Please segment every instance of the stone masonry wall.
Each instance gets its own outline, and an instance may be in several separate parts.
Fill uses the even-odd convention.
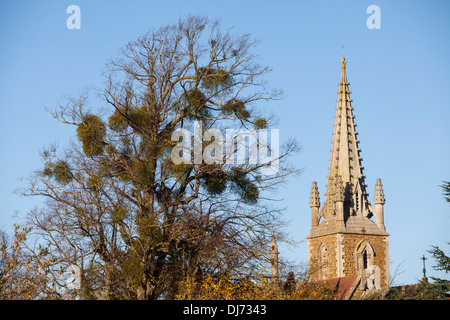
[[[343,270],[345,276],[357,274],[356,265],[356,259],[355,255],[356,249],[360,242],[363,240],[367,241],[372,247],[375,254],[373,264],[379,267],[380,271],[380,280],[381,286],[385,287],[388,286],[389,282],[388,266],[386,266],[388,251],[387,237],[385,236],[366,235],[354,234],[343,234],[342,242],[343,246],[343,253],[344,257],[343,261]]]
[[[329,235],[311,239],[308,240],[309,260],[309,271],[312,282],[320,280],[320,276],[319,253],[319,248],[322,243],[326,244],[328,257],[327,274],[326,278],[333,278],[337,277],[337,268],[336,264],[337,258],[337,234]]]
[[[380,270],[380,282],[382,287],[387,287],[389,284],[389,274],[388,270],[389,266],[386,266],[388,251],[387,237],[383,236],[355,234],[333,234],[314,238],[308,240],[309,260],[309,269],[311,281],[316,281],[320,280],[319,248],[322,243],[326,244],[328,259],[326,279],[339,277],[338,270],[338,262],[337,255],[341,244],[343,258],[343,276],[348,276],[357,274],[356,265],[356,248],[362,240],[367,241],[372,247],[375,254],[373,258],[374,265],[378,266]],[[340,237],[341,243],[337,243]]]

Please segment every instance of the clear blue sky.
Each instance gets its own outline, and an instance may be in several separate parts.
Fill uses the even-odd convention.
[[[290,222],[288,230],[296,241],[305,240],[310,228],[309,194],[312,181],[317,181],[323,203],[338,86],[342,45],[348,62],[347,69],[369,194],[372,201],[376,178],[382,178],[386,197],[385,222],[390,238],[391,273],[401,261],[403,273],[396,280],[397,284],[416,282],[422,275],[422,262],[419,258],[433,245],[438,245],[449,254],[450,207],[444,200],[439,187],[442,180],[450,180],[449,153],[450,131],[450,1],[383,1],[379,0],[335,1],[184,1],[102,1],[59,0],[55,1],[0,1],[0,204],[0,228],[10,230],[15,210],[22,215],[39,203],[38,199],[23,198],[12,193],[20,184],[18,180],[41,166],[39,152],[43,146],[58,140],[62,147],[74,133],[73,129],[60,124],[45,113],[44,107],[52,108],[66,96],[74,96],[86,86],[102,87],[102,72],[108,58],[117,55],[118,48],[148,31],[176,21],[190,13],[207,15],[211,18],[221,18],[225,27],[234,26],[237,33],[249,33],[261,41],[256,50],[260,55],[261,63],[272,67],[273,71],[268,78],[272,85],[284,90],[286,99],[264,104],[265,108],[278,114],[281,140],[295,136],[304,148],[292,161],[304,170],[300,177],[290,179],[279,195],[287,209],[284,218]],[[81,30],[70,30],[66,28],[67,6],[77,4],[81,10]],[[366,27],[367,7],[374,4],[381,8],[381,30],[370,30]],[[307,262],[307,244],[302,241],[297,248],[287,250],[281,243],[281,253],[300,262]],[[432,260],[428,259],[428,275],[439,275],[431,269]]]

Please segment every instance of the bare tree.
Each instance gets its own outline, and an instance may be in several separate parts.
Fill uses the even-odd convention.
[[[268,259],[267,243],[271,231],[280,226],[279,209],[268,205],[273,193],[286,176],[296,172],[286,161],[289,154],[298,149],[294,140],[288,141],[274,160],[278,165],[273,174],[263,175],[261,170],[274,163],[218,161],[219,148],[212,152],[217,160],[207,163],[189,152],[188,161],[175,163],[173,149],[180,140],[172,141],[172,134],[180,129],[200,130],[200,137],[213,127],[225,134],[227,128],[246,130],[270,128],[272,118],[262,117],[256,103],[281,98],[281,92],[269,88],[263,77],[270,69],[260,66],[252,50],[256,44],[249,35],[233,36],[230,30],[222,31],[219,23],[196,15],[143,36],[125,46],[118,57],[107,64],[105,88],[98,93],[104,107],[90,110],[86,93],[58,107],[50,113],[59,121],[76,126],[77,139],[61,152],[55,147],[47,148],[42,152],[44,167],[33,175],[22,194],[46,197],[45,206],[32,212],[30,216],[38,244],[46,250],[54,263],[53,274],[70,265],[77,265],[81,270],[81,287],[75,293],[82,298],[109,299],[127,298],[150,299],[175,297],[180,282],[198,279],[205,275],[250,275],[262,270]],[[215,138],[193,140],[204,150]],[[231,151],[239,150],[239,140],[231,145]],[[260,139],[255,141],[260,148],[269,148]],[[58,281],[58,286],[64,288],[65,284]]]
[[[13,237],[9,237],[5,232],[0,230],[0,300],[19,300],[42,299],[58,299],[62,298],[61,294],[51,285],[46,276],[46,272],[52,263],[44,258],[45,253],[40,249],[35,253],[31,254],[26,245],[26,239],[31,230],[31,227],[21,227],[15,223]]]

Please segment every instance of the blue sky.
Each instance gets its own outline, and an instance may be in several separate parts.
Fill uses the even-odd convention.
[[[312,181],[317,181],[323,203],[340,70],[340,58],[343,50],[348,62],[347,69],[369,194],[372,201],[376,179],[382,178],[386,197],[385,224],[390,236],[391,274],[401,262],[402,273],[395,280],[396,284],[413,283],[422,277],[422,255],[433,245],[438,245],[449,254],[450,207],[443,199],[439,186],[443,180],[450,180],[449,153],[450,132],[448,123],[450,118],[450,1],[331,1],[138,1],[96,1],[64,0],[52,1],[4,1],[0,2],[0,107],[1,115],[0,138],[0,227],[10,231],[15,211],[22,215],[39,203],[39,199],[24,198],[12,193],[22,184],[18,180],[41,166],[39,152],[43,146],[56,141],[63,147],[74,134],[74,129],[61,124],[47,115],[43,107],[53,108],[66,97],[75,96],[85,87],[101,87],[103,82],[102,72],[108,58],[116,56],[120,47],[148,31],[176,21],[190,13],[208,15],[211,19],[220,18],[224,27],[234,26],[235,33],[248,33],[261,41],[256,51],[262,64],[271,66],[273,70],[267,78],[273,86],[284,90],[286,99],[262,104],[267,111],[278,114],[281,141],[296,136],[303,150],[291,160],[304,171],[300,177],[291,178],[280,191],[281,205],[286,206],[285,219],[290,222],[287,230],[300,245],[290,249],[280,244],[281,254],[300,262],[307,262],[307,245],[305,240],[310,228],[309,195]],[[66,27],[67,7],[74,4],[81,8],[81,30],[71,30]],[[367,6],[377,4],[381,11],[381,29],[369,30],[366,26]],[[428,275],[447,277],[432,270],[432,259],[427,261]]]

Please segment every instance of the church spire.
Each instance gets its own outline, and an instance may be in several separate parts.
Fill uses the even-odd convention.
[[[341,70],[336,110],[331,151],[330,165],[327,180],[324,205],[319,209],[317,185],[313,183],[311,193],[310,204],[312,216],[312,226],[311,237],[318,233],[322,234],[340,232],[359,232],[364,229],[363,233],[367,232],[376,233],[385,232],[383,220],[382,205],[378,205],[378,211],[373,207],[368,199],[367,189],[361,161],[359,143],[357,136],[355,117],[353,113],[352,99],[350,97],[349,83],[347,79],[347,61],[343,55],[341,61]],[[374,215],[377,220],[378,226],[369,219]],[[381,182],[377,187],[377,194],[380,195]],[[325,223],[318,226],[322,217]]]
[[[350,97],[349,82],[347,81],[346,68],[346,61],[344,56],[342,56],[341,65],[341,78],[339,83],[339,87],[335,119],[332,145],[329,175],[329,179],[333,179],[340,174],[344,184],[349,183],[354,186],[358,179],[363,179],[362,168],[361,164],[360,151],[357,138],[356,125],[354,121],[353,108],[351,104],[352,100]]]
[[[344,55],[341,60],[341,70],[334,126],[330,162],[325,195],[325,200],[321,206],[318,189],[316,181],[312,184],[309,204],[311,209],[311,230],[308,236],[308,250],[309,272],[313,281],[336,278],[353,277],[355,284],[352,290],[358,290],[357,296],[368,289],[389,287],[389,265],[388,234],[385,229],[384,222],[384,207],[385,199],[381,179],[377,180],[374,197],[374,207],[369,201],[361,160],[352,103],[347,76],[347,62]],[[375,222],[370,218],[375,215]]]
[[[346,66],[346,61],[344,56],[342,56],[341,63],[341,75],[340,79],[336,111],[332,145],[330,163],[326,196],[328,204],[328,209],[326,213],[331,214],[335,209],[333,205],[334,200],[333,198],[334,194],[333,189],[339,176],[342,181],[344,189],[344,197],[346,198],[357,190],[362,197],[360,209],[366,211],[367,207],[366,198],[366,189],[360,155],[359,142],[357,138],[356,125],[354,121],[353,108],[351,104],[352,100],[350,97],[349,82],[347,81]],[[364,212],[357,212],[362,214]]]

